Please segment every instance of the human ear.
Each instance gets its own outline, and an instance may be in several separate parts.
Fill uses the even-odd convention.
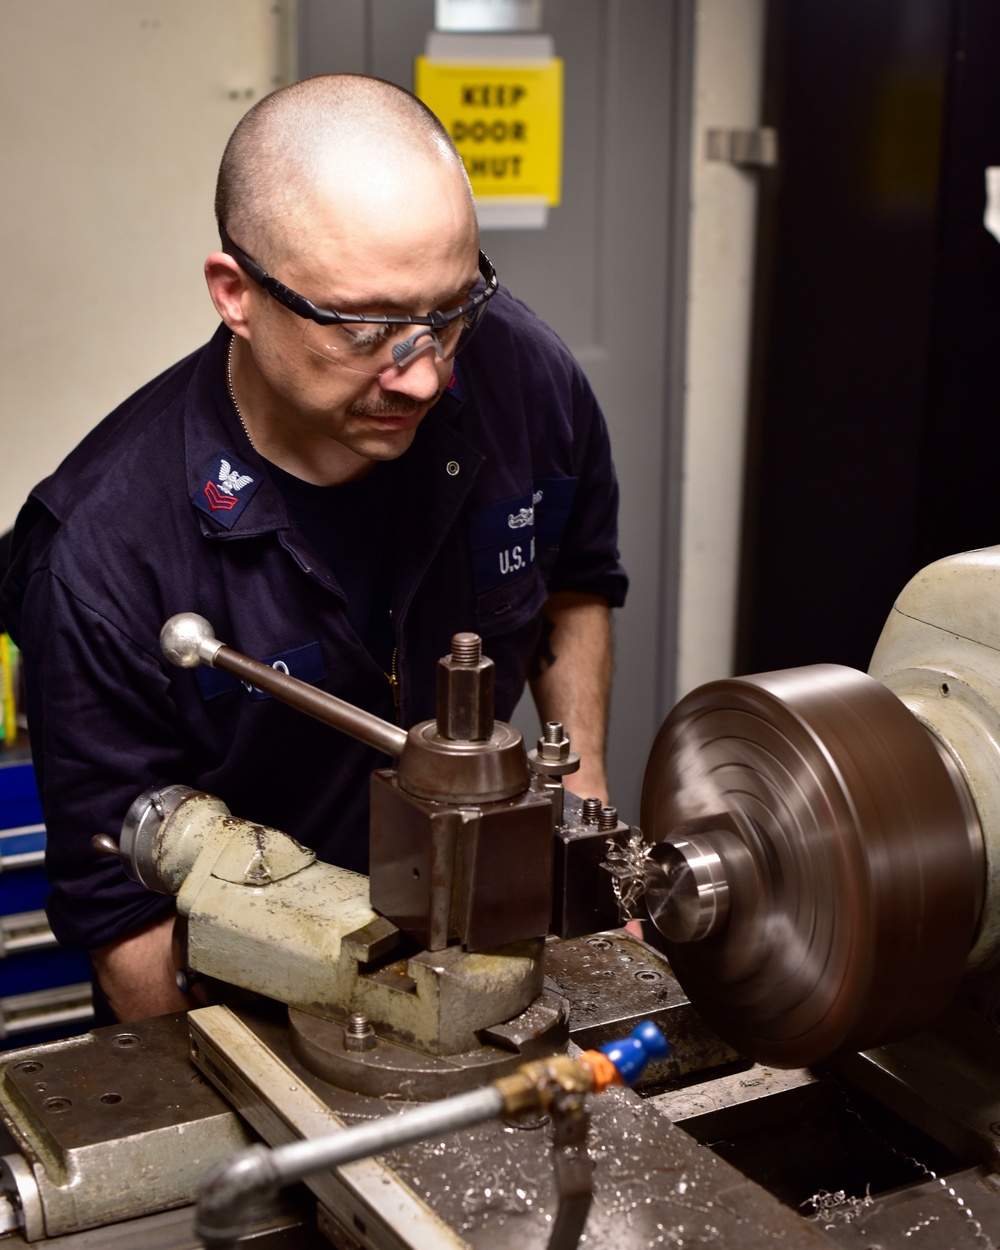
[[[246,337],[248,329],[250,295],[249,280],[232,257],[225,253],[215,252],[207,257],[204,268],[209,294],[222,320],[234,333]]]

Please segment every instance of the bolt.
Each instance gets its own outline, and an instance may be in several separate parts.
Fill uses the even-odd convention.
[[[586,824],[597,824],[599,819],[602,805],[600,799],[596,797],[588,797],[583,800],[582,809],[582,821]]]
[[[601,806],[599,816],[597,823],[600,831],[612,831],[616,829],[618,824],[618,812],[616,807],[610,806]]]
[[[451,660],[456,664],[472,667],[479,663],[481,656],[481,639],[479,635],[469,632],[464,632],[453,635],[451,649]]]
[[[122,1033],[114,1037],[113,1044],[120,1048],[130,1048],[139,1044],[140,1040],[138,1036],[132,1033]]]
[[[549,721],[544,724],[542,735],[538,738],[536,748],[528,753],[529,762],[533,770],[548,782],[549,788],[556,787],[560,789],[556,811],[557,820],[562,824],[562,807],[561,778],[579,769],[580,763],[579,756],[571,750],[570,738],[561,722]]]
[[[374,1031],[366,1014],[359,1011],[350,1013],[344,1032],[344,1046],[346,1050],[355,1051],[365,1051],[374,1048],[376,1044],[376,1037]]]
[[[548,722],[544,727],[543,734],[537,741],[537,756],[542,761],[563,761],[568,759],[570,754],[570,740],[560,722]]]
[[[661,979],[660,974],[650,969],[638,970],[634,975],[636,980],[646,983],[654,982]]]
[[[19,1073],[30,1075],[34,1074],[42,1070],[43,1066],[40,1062],[30,1061],[23,1061],[15,1065],[14,1070]]]
[[[63,1097],[50,1097],[43,1102],[43,1109],[51,1113],[61,1113],[67,1111],[72,1107],[72,1103],[70,1099]]]
[[[450,741],[488,741],[493,732],[495,668],[492,660],[483,656],[481,637],[473,632],[454,634],[450,653],[438,662],[436,685],[437,727],[441,737]]]

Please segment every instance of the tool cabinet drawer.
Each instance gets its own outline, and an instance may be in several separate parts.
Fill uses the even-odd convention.
[[[44,872],[45,833],[41,807],[30,756],[25,749],[0,749],[0,1050],[79,1032],[93,1020],[89,959],[87,953],[58,946],[43,910],[48,887]]]

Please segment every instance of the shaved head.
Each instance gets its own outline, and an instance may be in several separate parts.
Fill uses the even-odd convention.
[[[412,316],[461,309],[481,279],[478,226],[472,192],[462,161],[438,119],[409,92],[382,80],[354,75],[331,75],[304,80],[267,95],[240,121],[223,154],[215,205],[219,222],[232,241],[285,287],[321,308],[372,320],[393,317],[401,340]],[[375,461],[395,459],[410,447],[418,426],[448,386],[453,363],[438,337],[427,332],[406,364],[388,357],[376,371],[352,363],[362,349],[393,341],[393,331],[356,332],[320,323],[279,299],[224,248],[206,258],[205,271],[212,300],[232,334],[229,376],[247,431],[261,455],[307,481],[328,486],[363,476]]]
[[[268,266],[283,258],[306,229],[317,197],[347,204],[375,194],[383,201],[396,197],[405,208],[407,172],[420,165],[461,186],[474,215],[472,196],[463,164],[444,126],[412,93],[384,80],[354,75],[330,75],[307,79],[283,88],[260,100],[242,119],[229,140],[220,166],[215,203],[217,220],[235,241]]]

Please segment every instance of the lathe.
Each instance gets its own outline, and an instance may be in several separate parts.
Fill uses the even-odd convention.
[[[576,758],[561,726],[549,723],[530,753],[516,729],[492,720],[492,666],[475,635],[458,635],[439,665],[437,718],[404,731],[230,650],[198,616],[172,618],[160,640],[172,663],[220,667],[398,759],[372,777],[370,879],[324,864],[287,835],[232,814],[221,800],[176,784],[137,797],[117,844],[99,840],[146,887],[177,896],[179,977],[208,1004],[186,1015],[103,1029],[0,1057],[0,1109],[13,1142],[2,1161],[0,1223],[9,1246],[267,1246],[414,1247],[731,1246],[986,1247],[1000,1239],[1000,546],[941,561],[920,572],[900,594],[866,674],[829,664],[714,682],[682,698],[655,739],[646,770],[638,829],[571,789]],[[630,1044],[649,1061],[634,1090],[615,1082]],[[638,903],[649,942],[619,927]],[[328,1164],[304,1161],[314,1139],[330,1140]],[[671,1052],[658,1051],[646,1021],[660,1026]]]

